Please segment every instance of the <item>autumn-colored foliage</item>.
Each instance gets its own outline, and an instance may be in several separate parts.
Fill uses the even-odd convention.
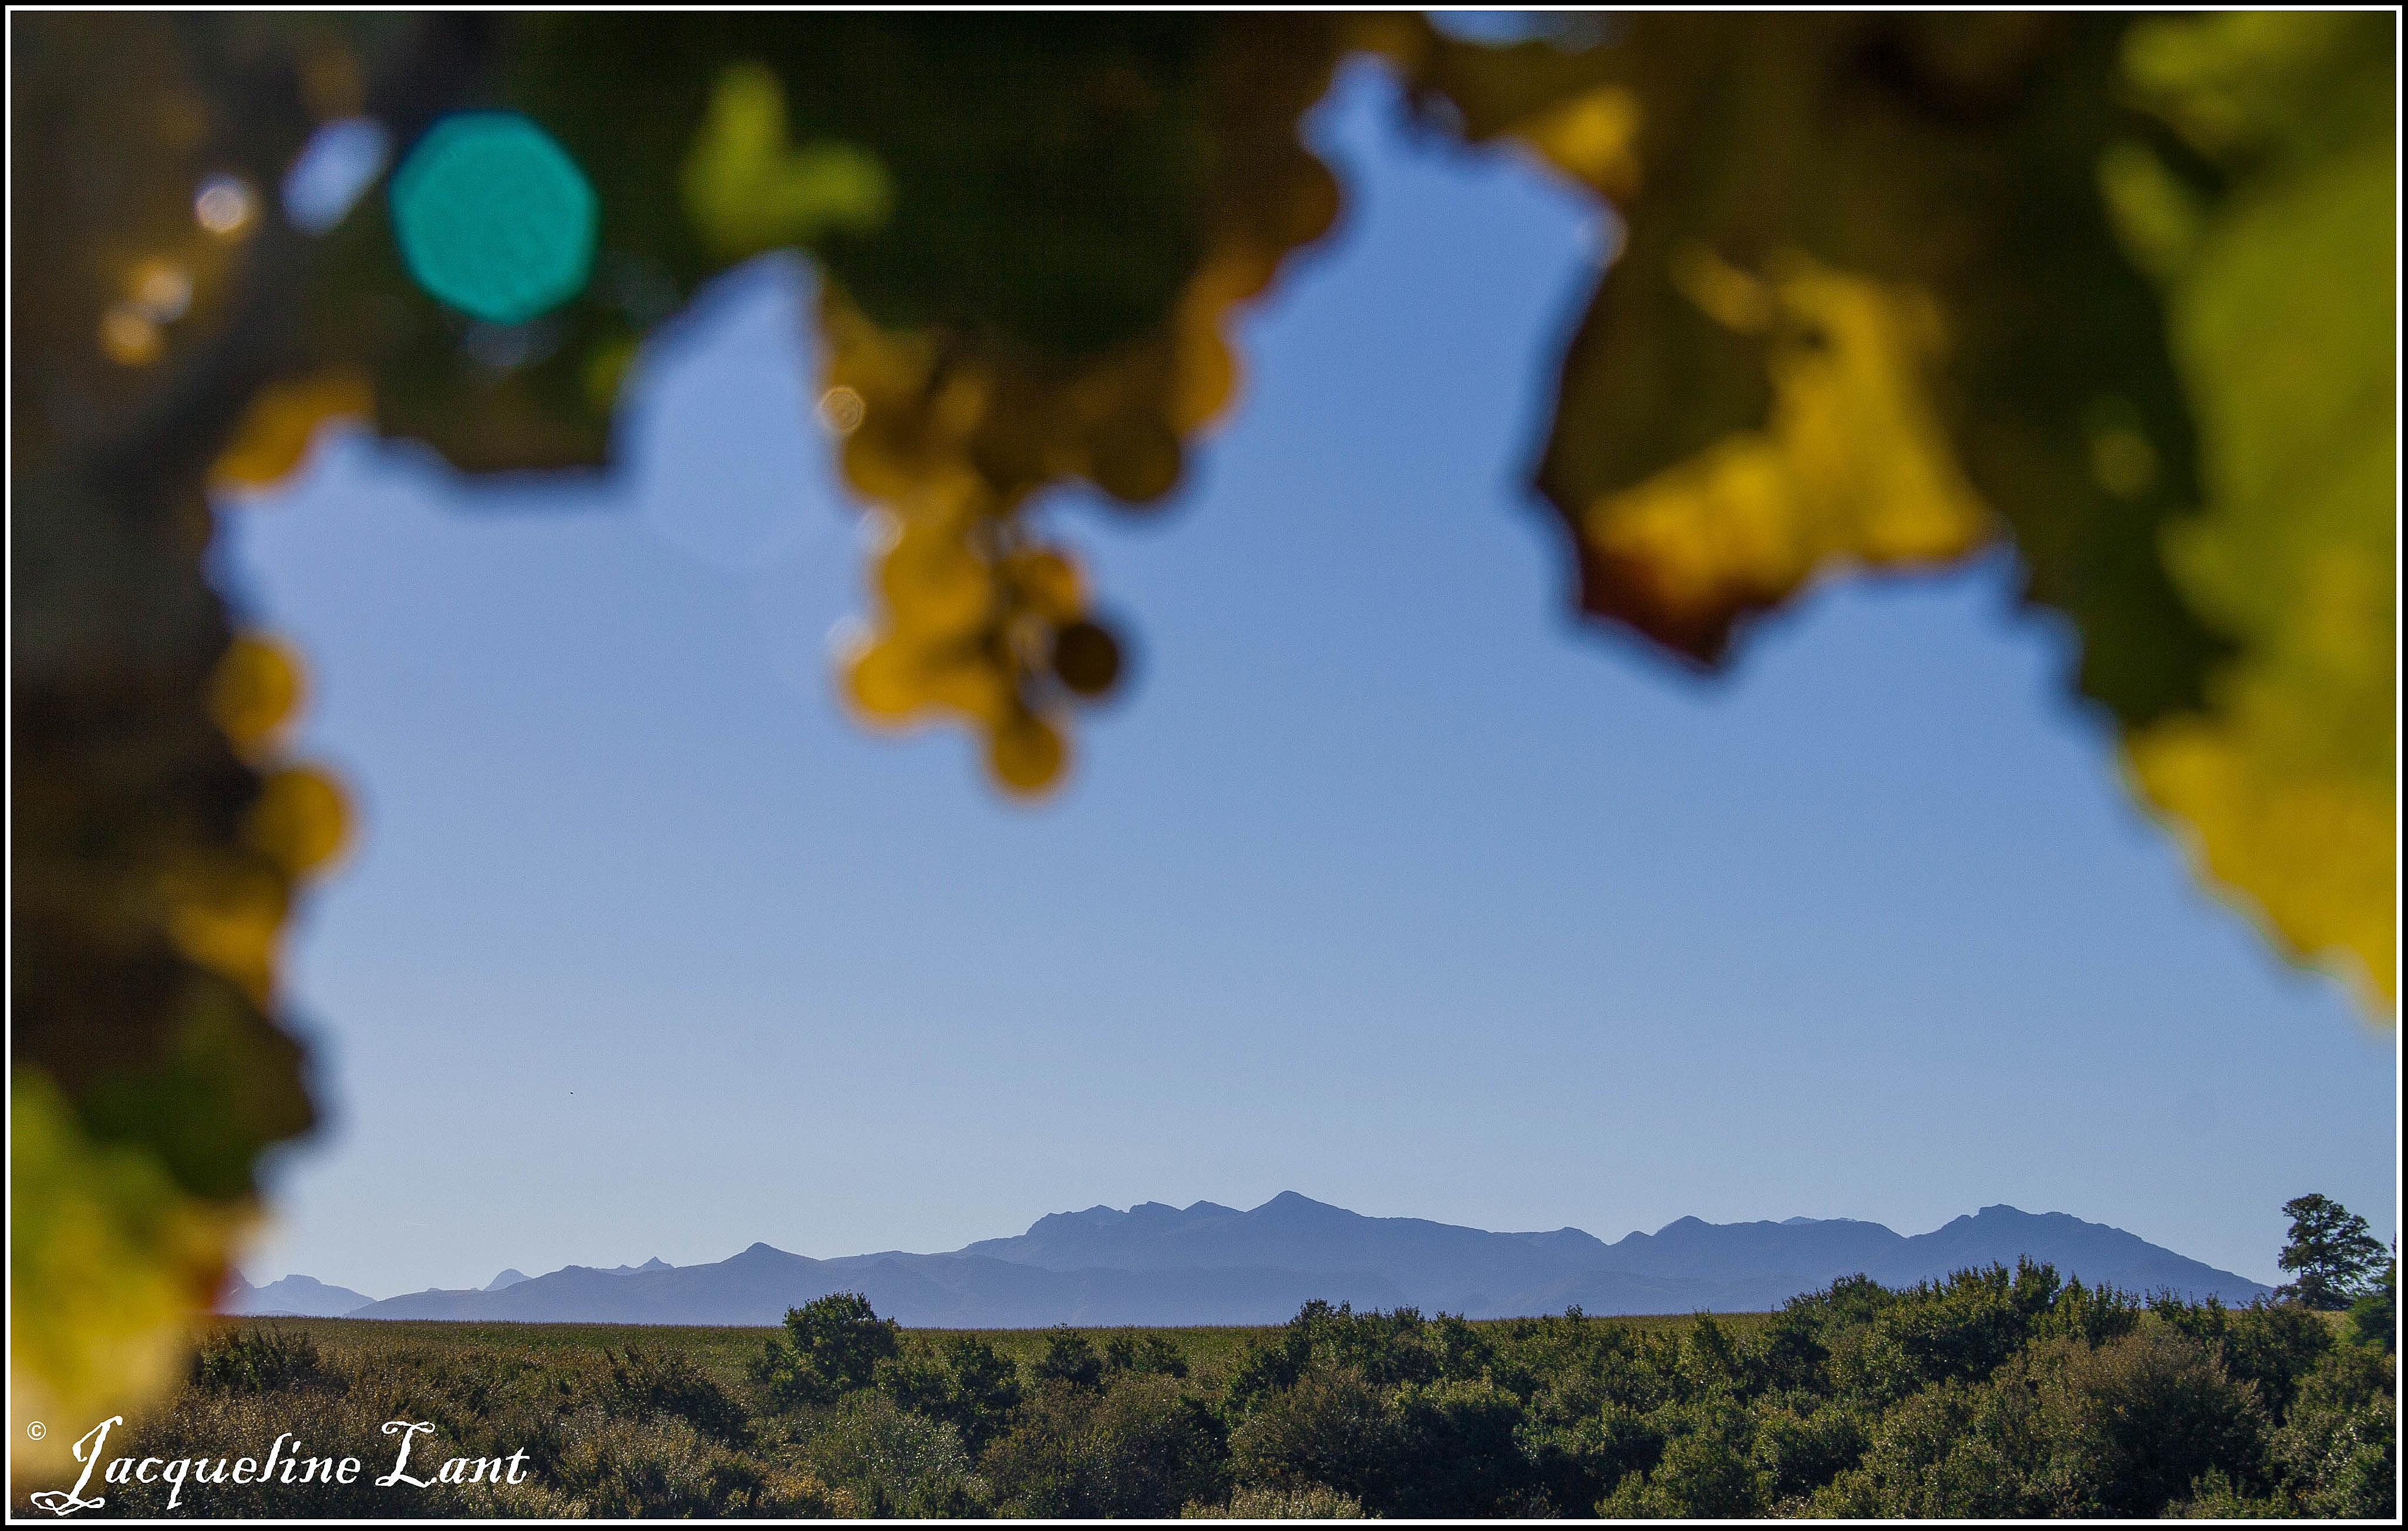
[[[12,16],[13,1190],[16,1416],[95,1417],[158,1384],[251,1214],[256,1158],[310,1123],[298,1048],[277,1024],[276,952],[294,897],[345,838],[342,789],[282,751],[303,666],[236,622],[201,573],[214,507],[290,474],[323,420],[362,415],[474,472],[600,463],[619,386],[642,338],[730,262],[792,245],[821,269],[824,427],[877,536],[866,631],[837,683],[872,723],[947,717],[978,732],[999,785],[1039,794],[1072,768],[1078,708],[1114,686],[1121,649],[1075,556],[1026,514],[1046,489],[1077,479],[1138,511],[1178,485],[1196,440],[1241,386],[1229,319],[1335,222],[1341,193],[1297,128],[1350,53],[1383,58],[1427,125],[1531,154],[1620,219],[1621,246],[1570,340],[1537,485],[1561,515],[1584,611],[1642,632],[1681,664],[1729,664],[1753,616],[1838,570],[1934,565],[2003,539],[2021,556],[2028,599],[2069,616],[2083,643],[2079,689],[2116,721],[2132,785],[2290,955],[2345,970],[2378,1020],[2396,1006],[2394,18],[2380,14],[1647,14],[1612,29],[1494,47],[1450,38],[1417,15],[48,14]],[[479,316],[451,306],[524,234],[457,166],[411,168],[431,127],[466,111],[519,123],[579,226],[538,231],[546,270]],[[351,201],[303,211],[280,191],[299,160],[340,148],[360,156]],[[485,243],[437,249],[453,213]]]

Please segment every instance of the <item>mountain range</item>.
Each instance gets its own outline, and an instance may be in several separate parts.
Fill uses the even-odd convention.
[[[2244,1303],[2269,1289],[2103,1224],[1997,1205],[1912,1238],[1872,1222],[1807,1219],[1713,1225],[1692,1217],[1609,1244],[1579,1229],[1504,1234],[1416,1219],[1368,1217],[1288,1192],[1247,1211],[1202,1201],[1182,1209],[1158,1203],[1047,1215],[1023,1234],[930,1255],[894,1252],[817,1260],[758,1243],[724,1261],[678,1268],[659,1260],[608,1269],[573,1266],[534,1278],[506,1269],[483,1289],[432,1290],[379,1300],[296,1275],[256,1288],[238,1282],[222,1311],[368,1318],[773,1325],[788,1308],[836,1291],[861,1291],[882,1314],[916,1327],[1259,1324],[1284,1322],[1309,1297],[1383,1309],[1407,1305],[1477,1318],[1556,1313],[1575,1304],[1592,1315],[1761,1310],[1857,1272],[1896,1287],[2025,1255],[2091,1283]]]

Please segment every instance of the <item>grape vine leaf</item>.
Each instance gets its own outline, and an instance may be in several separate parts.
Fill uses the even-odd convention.
[[[607,459],[613,405],[638,346],[730,261],[791,243],[820,266],[827,392],[818,411],[880,529],[871,632],[847,659],[847,692],[873,722],[954,713],[980,733],[997,781],[1034,794],[1068,769],[1071,708],[1110,690],[1125,665],[1076,559],[1045,528],[1046,492],[1082,479],[1130,508],[1163,503],[1239,380],[1228,320],[1336,221],[1340,190],[1297,131],[1348,49],[1384,53],[1426,119],[1470,141],[1512,143],[1594,196],[1624,235],[1570,344],[1540,481],[1577,553],[1583,607],[1706,667],[1725,662],[1748,621],[1836,568],[1925,568],[2011,538],[2032,602],[2065,612],[2083,641],[2078,684],[2122,729],[2133,782],[2294,953],[2355,968],[2378,1011],[2396,1003],[2395,18],[2367,14],[2134,18],[2100,14],[1641,16],[1498,49],[1451,40],[1416,14],[1060,16],[50,13],[12,17],[13,1255],[11,1294],[17,1407],[89,1418],[156,1388],[254,1212],[258,1154],[310,1123],[298,1045],[277,1024],[276,952],[295,898],[345,838],[341,787],[289,754],[298,662],[235,620],[202,575],[212,502],[288,476],[326,419],[365,414],[469,471],[574,468]],[[458,108],[520,110],[565,145],[599,193],[599,255],[584,291],[525,323],[477,323],[410,281],[377,189],[321,222],[285,217],[275,192],[312,134],[373,118],[398,152]]]
[[[2300,12],[2159,20],[2137,27],[2125,41],[2125,74],[2132,92],[2217,172],[2202,189],[2167,166],[2168,151],[2137,141],[2118,147],[2101,179],[2132,251],[2164,287],[2173,353],[2201,422],[2204,513],[2166,530],[2169,572],[2188,603],[2237,646],[2208,679],[2206,706],[2142,727],[2128,738],[2129,769],[2142,792],[2189,835],[2205,873],[2245,899],[2293,952],[2342,967],[2389,1005],[2397,1003],[2397,444],[2396,178],[2393,15]]]
[[[269,782],[290,769],[276,724],[297,700],[298,686],[218,684],[235,634],[200,565],[211,524],[207,473],[251,398],[285,364],[288,294],[302,250],[264,198],[310,127],[308,84],[281,22],[64,12],[12,20],[11,587],[11,1405],[20,1471],[38,1470],[64,1450],[22,1428],[30,1417],[92,1420],[165,1382],[178,1364],[189,1313],[209,1301],[255,1209],[258,1154],[311,1124],[297,1044],[274,1023],[273,949],[310,847],[329,849],[326,816],[342,808],[307,787],[261,818]],[[209,700],[249,690],[238,740]]]
[[[1398,21],[1383,42],[1427,114],[1475,141],[1512,140],[1613,203],[1627,234],[1567,354],[1555,425],[1537,478],[1577,551],[1581,606],[1706,667],[1723,663],[1745,621],[1835,568],[1932,565],[2004,535],[2021,554],[2028,600],[2064,611],[2083,641],[2078,686],[2120,725],[2133,780],[2295,953],[2357,966],[2377,1015],[2395,1004],[2393,366],[2390,18],[2230,16],[2209,21],[2003,14],[1729,18],[1646,14],[1587,48],[1485,48]]]

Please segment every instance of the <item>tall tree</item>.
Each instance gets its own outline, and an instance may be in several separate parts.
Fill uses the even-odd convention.
[[[2286,1203],[2283,1209],[2291,1220],[2289,1238],[2277,1262],[2283,1269],[2296,1273],[2296,1280],[2281,1290],[2287,1298],[2314,1309],[2335,1311],[2345,1309],[2368,1288],[2385,1258],[2385,1248],[2372,1237],[2366,1220],[2325,1195],[2311,1193]]]

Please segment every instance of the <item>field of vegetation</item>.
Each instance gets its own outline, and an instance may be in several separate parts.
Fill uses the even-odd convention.
[[[2029,1264],[1969,1272],[1900,1293],[1851,1278],[1767,1314],[1656,1319],[1566,1316],[1486,1322],[1308,1306],[1288,1324],[1257,1328],[904,1332],[847,1294],[811,1303],[777,1330],[278,1320],[228,1321],[208,1336],[179,1396],[106,1441],[126,1481],[93,1477],[102,1516],[2388,1516],[2395,1507],[2396,1369],[2386,1294],[2336,1315],[2291,1302],[2235,1309],[2089,1289]],[[401,1447],[389,1421],[417,1422],[406,1479],[380,1486]],[[284,1437],[272,1478],[221,1464],[265,1456]],[[344,1455],[361,1459],[348,1482],[323,1481]]]

